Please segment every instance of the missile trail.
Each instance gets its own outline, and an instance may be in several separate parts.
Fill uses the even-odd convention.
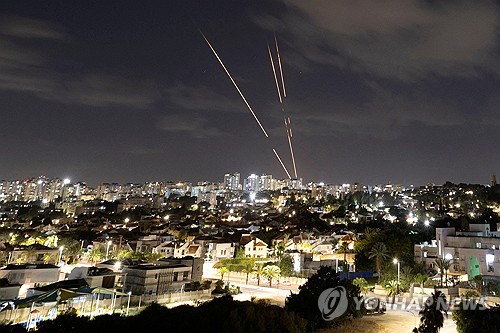
[[[251,107],[241,91],[229,72],[224,64],[213,47],[201,30],[200,32],[208,45],[217,59],[229,78],[245,103],[247,107],[260,127],[266,138],[270,138],[268,134],[259,120],[257,116]]]
[[[282,104],[283,103],[282,99],[279,85],[277,77],[277,75],[273,59],[272,54],[268,43],[267,45],[268,51],[272,68],[273,69],[273,73],[277,90],[280,103]]]
[[[289,179],[291,179],[291,177],[289,173],[281,159],[275,149],[273,147],[273,151],[277,158],[281,164],[283,168],[287,175],[288,175]]]
[[[281,80],[283,92],[284,97],[286,97],[286,89],[285,87],[283,74],[281,60],[278,44],[276,34],[274,34],[276,51],[277,51],[277,55],[279,67]]]
[[[296,165],[294,155],[293,147],[291,138],[292,138],[291,130],[292,129],[287,126],[287,135],[292,161],[293,166],[294,170],[295,178],[298,178],[297,173]]]
[[[288,143],[291,157],[294,171],[295,178],[298,178],[297,170],[296,165],[293,148],[292,139],[292,133],[290,117],[284,117],[284,122]],[[285,116],[285,109],[277,76],[277,72],[272,55],[269,44],[267,44],[269,56],[273,71],[275,82],[282,111]],[[286,90],[285,86],[280,54],[276,34],[274,34],[276,52],[278,61],[279,72],[281,81],[281,85],[283,90],[283,98],[287,97],[286,96]]]

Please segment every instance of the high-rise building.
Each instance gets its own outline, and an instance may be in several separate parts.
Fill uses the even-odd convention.
[[[262,191],[267,191],[272,190],[273,184],[273,180],[272,175],[265,175],[265,174],[259,177],[259,190]]]
[[[240,173],[226,173],[224,176],[224,188],[228,190],[235,191],[239,190],[240,188]]]
[[[250,192],[258,192],[259,190],[259,176],[258,176],[255,174],[251,174],[251,175],[247,177],[244,181],[244,190]]]

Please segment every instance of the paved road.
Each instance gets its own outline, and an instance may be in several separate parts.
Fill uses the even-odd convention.
[[[249,280],[249,284],[244,283],[247,278],[233,275],[228,277],[224,276],[224,280],[235,286],[239,286],[242,293],[234,297],[237,300],[250,300],[253,296],[259,299],[269,299],[271,303],[283,306],[286,298],[290,292],[298,292],[298,285],[294,284],[287,286],[282,285],[278,287],[274,285],[270,288],[261,283],[261,286],[257,286],[257,282],[253,280]],[[393,309],[388,303],[386,313],[366,316],[361,319],[379,324],[385,328],[386,332],[393,333],[402,333],[406,332],[411,333],[414,327],[419,324],[419,319],[418,310],[413,309],[408,311],[403,310],[399,307]],[[439,333],[457,333],[456,326],[451,317],[451,312],[445,320],[444,326]],[[208,276],[204,276],[204,278],[221,279],[217,274],[212,274]],[[377,295],[368,295],[372,297]]]

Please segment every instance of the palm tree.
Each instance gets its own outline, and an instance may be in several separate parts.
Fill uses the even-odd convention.
[[[378,229],[367,227],[366,227],[363,233],[363,238],[368,241],[374,240],[379,236],[380,232],[380,230]]]
[[[424,293],[424,285],[427,280],[428,280],[428,276],[426,274],[418,273],[416,277],[415,276],[415,281],[421,286],[422,294]]]
[[[281,258],[285,250],[285,243],[283,242],[279,242],[275,247],[275,254],[278,259],[281,260]]]
[[[219,274],[221,275],[221,279],[223,282],[224,276],[225,274],[229,272],[229,269],[225,266],[221,266],[219,269]]]
[[[254,263],[251,261],[246,261],[243,265],[243,267],[242,272],[246,274],[246,284],[248,284],[249,274],[253,271],[254,267]]]
[[[474,282],[475,288],[479,293],[481,296],[483,292],[483,279],[481,275],[477,275],[471,280]]]
[[[365,278],[355,278],[352,283],[354,285],[359,287],[362,294],[363,294],[366,296],[367,294],[370,290],[368,283]]]
[[[102,249],[100,247],[96,246],[95,246],[88,252],[87,256],[87,260],[91,262],[92,263],[99,261],[102,259],[104,254]]]
[[[440,286],[443,286],[443,275],[445,275],[446,279],[446,287],[447,285],[447,272],[448,270],[451,266],[451,262],[452,261],[441,258],[439,258],[435,260],[435,263],[438,268],[439,268],[440,280]]]
[[[257,277],[258,286],[260,286],[260,279],[263,273],[263,264],[256,264],[254,268],[253,269],[254,272],[256,273]]]
[[[391,280],[387,282],[387,283],[384,287],[388,293],[389,298],[391,295],[393,300],[392,303],[394,303],[396,294],[398,293],[398,284],[397,280]]]
[[[48,253],[43,256],[43,260],[44,264],[47,264],[53,261],[54,260],[54,256],[52,254],[48,254]]]
[[[424,309],[423,309],[418,313],[421,317],[421,322],[419,327],[414,330],[414,332],[429,333],[436,333],[443,327],[444,323],[444,317],[443,312],[447,315],[446,299],[445,295],[439,291],[434,292],[425,303]]]
[[[375,259],[377,273],[378,275],[378,281],[380,284],[381,278],[381,274],[383,262],[389,258],[389,256],[387,248],[385,244],[381,242],[377,242],[373,247],[369,253],[369,259]]]
[[[447,287],[448,285],[448,270],[450,269],[451,265],[451,260],[445,260],[443,264],[443,267],[445,271],[445,283]]]
[[[278,266],[274,265],[264,266],[262,273],[268,280],[269,282],[269,286],[272,287],[272,281],[273,279],[277,279],[280,275],[280,269]]]
[[[343,242],[340,246],[338,251],[344,254],[344,257],[343,262],[344,260],[343,269],[343,273],[349,274],[348,273],[348,266],[347,261],[346,254],[350,252],[349,248],[349,244],[347,242]]]

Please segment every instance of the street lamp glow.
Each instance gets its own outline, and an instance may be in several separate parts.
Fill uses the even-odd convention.
[[[106,258],[104,259],[108,260],[109,250],[110,246],[112,245],[112,241],[110,239],[107,243],[106,254]]]
[[[62,259],[62,255],[64,248],[64,246],[60,246],[59,249],[59,258],[58,262],[61,263]]]
[[[67,185],[71,183],[69,182],[71,182],[69,178],[65,178],[63,181],[64,185]]]
[[[424,226],[428,227],[430,224],[429,220],[425,220],[424,222]]]
[[[396,258],[394,258],[393,261],[394,264],[397,264],[397,290],[398,296],[400,293],[400,263],[398,259]]]
[[[130,218],[126,217],[128,218],[125,218],[124,222],[127,223],[130,221]]]

